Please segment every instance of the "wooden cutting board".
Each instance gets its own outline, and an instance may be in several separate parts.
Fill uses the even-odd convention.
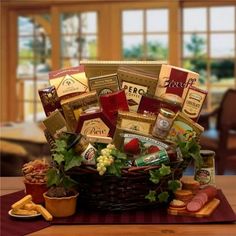
[[[214,199],[205,205],[200,211],[194,212],[190,212],[186,210],[180,210],[176,209],[176,210],[168,208],[168,213],[172,215],[192,216],[195,217],[206,217],[212,214],[212,212],[216,209],[220,202],[220,200],[215,198]]]

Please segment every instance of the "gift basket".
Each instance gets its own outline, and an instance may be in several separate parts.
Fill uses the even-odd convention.
[[[49,76],[50,87],[38,91],[47,117],[43,122],[45,135],[52,149],[52,167],[47,179],[51,186],[62,183],[67,183],[69,187],[74,186],[79,192],[78,203],[92,209],[116,211],[154,207],[167,203],[172,200],[173,192],[180,187],[180,180],[186,167],[193,159],[198,163],[200,147],[198,141],[203,129],[197,122],[207,92],[197,88],[199,75],[197,73],[160,62],[126,62],[98,61],[90,62],[82,61],[80,66],[51,72]],[[63,165],[63,179],[59,182],[57,175]]]

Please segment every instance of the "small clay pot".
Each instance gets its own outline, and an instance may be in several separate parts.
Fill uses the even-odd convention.
[[[35,203],[40,204],[44,203],[44,199],[43,195],[46,191],[47,193],[48,188],[46,184],[47,183],[30,183],[25,181],[24,183],[25,185],[25,190],[26,194],[28,194],[32,195],[32,201]]]
[[[70,216],[74,214],[76,210],[77,196],[78,198],[79,193],[78,193],[75,195],[68,197],[50,197],[46,195],[46,193],[43,194],[43,195],[45,199],[45,206],[48,211],[55,217],[66,217]]]

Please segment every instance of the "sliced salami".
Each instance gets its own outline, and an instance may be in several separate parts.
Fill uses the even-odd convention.
[[[208,201],[208,197],[206,193],[202,192],[197,194],[196,194],[194,198],[193,199],[193,200],[198,199],[200,199],[203,203],[203,205],[207,203]]]
[[[215,187],[211,186],[208,186],[204,188],[199,191],[199,193],[206,193],[208,197],[208,201],[212,200],[216,195],[217,193],[217,189]]]
[[[186,207],[188,211],[192,212],[199,211],[206,203],[210,201],[216,196],[217,192],[216,188],[212,186],[208,186],[198,192],[194,197],[187,205]]]
[[[188,211],[193,212],[199,211],[202,207],[203,206],[201,202],[202,201],[196,200],[192,200],[192,201],[188,203],[186,207]]]

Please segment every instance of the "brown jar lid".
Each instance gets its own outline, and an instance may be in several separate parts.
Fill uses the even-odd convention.
[[[164,101],[171,104],[176,105],[181,107],[183,103],[183,99],[179,96],[175,94],[168,93],[164,93],[166,94],[161,95],[161,97],[163,100]]]
[[[200,150],[200,155],[203,157],[215,156],[215,152],[211,150]]]
[[[172,111],[166,108],[161,108],[160,111],[160,113],[164,116],[168,118],[173,118],[175,115],[176,114]]]

